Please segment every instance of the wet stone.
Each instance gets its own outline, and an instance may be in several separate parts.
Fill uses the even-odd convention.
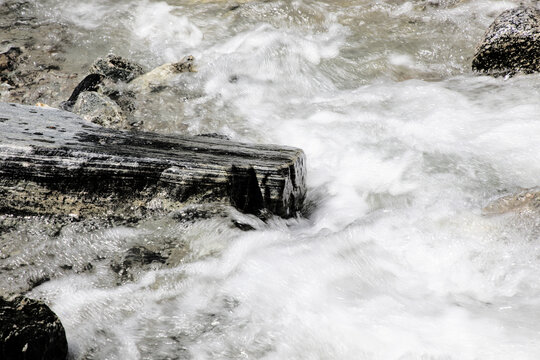
[[[537,188],[525,189],[513,194],[502,196],[492,201],[482,209],[484,215],[496,215],[514,212],[512,213],[533,212],[540,213],[540,188],[536,187]]]
[[[122,57],[110,54],[103,58],[96,59],[91,68],[91,73],[101,74],[110,79],[117,81],[129,82],[144,73],[142,66],[136,63]]]
[[[132,91],[141,92],[149,91],[158,92],[168,86],[168,82],[177,74],[191,72],[196,72],[195,60],[193,56],[190,55],[185,57],[176,63],[166,63],[134,79],[130,84]]]
[[[531,73],[540,71],[540,10],[531,6],[522,6],[505,11],[497,17],[487,30],[483,40],[477,48],[472,63],[472,70],[487,73],[497,76],[504,75],[512,75],[518,73]]]
[[[86,91],[84,92],[80,93],[73,107],[72,111],[87,120],[94,123],[105,127],[118,129],[121,128],[125,129],[129,127],[126,118],[118,104],[109,98],[103,95],[93,91]]]
[[[157,266],[167,263],[167,257],[162,255],[161,253],[150,250],[143,246],[137,246],[129,249],[120,261],[113,261],[111,264],[111,269],[120,276],[121,282],[130,281],[134,280],[136,272],[146,268],[154,263]]]
[[[67,358],[68,347],[64,328],[56,315],[42,302],[20,296],[12,298],[0,297],[0,358],[4,360],[62,360]]]
[[[69,99],[66,101],[60,104],[60,108],[70,111],[81,93],[87,91],[97,91],[102,81],[104,76],[100,74],[90,74],[83,79],[76,87],[73,91]]]
[[[241,230],[242,231],[252,231],[257,229],[253,226],[249,224],[241,222],[236,220],[232,220],[232,222],[233,226]]]

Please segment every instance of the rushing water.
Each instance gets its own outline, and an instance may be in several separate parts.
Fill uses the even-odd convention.
[[[179,96],[161,99],[161,112],[147,112],[146,129],[168,132],[217,132],[245,142],[284,144],[303,148],[308,158],[308,202],[301,216],[291,220],[271,219],[266,223],[230,210],[230,214],[187,223],[166,215],[131,225],[116,226],[75,222],[55,231],[32,219],[21,223],[2,242],[0,265],[9,270],[0,284],[12,292],[33,279],[47,280],[28,293],[49,303],[65,325],[72,359],[540,359],[540,214],[533,212],[517,212],[485,217],[480,209],[496,197],[540,184],[540,75],[528,75],[505,79],[474,75],[469,68],[474,48],[495,16],[518,2],[479,0],[419,0],[189,1],[40,0],[31,9],[39,19],[68,25],[72,39],[64,55],[73,71],[84,72],[95,58],[111,52],[134,59],[149,68],[193,54],[199,71],[170,79]],[[165,264],[150,261],[120,276],[114,266],[135,257],[132,248],[142,246],[169,257]],[[231,225],[231,219],[240,219],[256,229],[244,232]]]

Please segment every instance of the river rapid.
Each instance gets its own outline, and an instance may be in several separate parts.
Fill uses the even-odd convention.
[[[282,144],[302,148],[307,156],[308,199],[302,212],[292,219],[272,218],[265,222],[229,209],[227,214],[188,222],[166,214],[131,224],[102,224],[96,221],[76,222],[51,230],[46,220],[24,219],[0,242],[1,290],[15,292],[34,282],[28,296],[44,299],[59,316],[67,332],[71,359],[540,359],[540,214],[530,211],[485,216],[481,209],[497,197],[540,185],[540,75],[521,75],[510,78],[479,76],[469,69],[475,46],[498,13],[517,5],[518,1],[417,0],[189,1],[42,0],[27,8],[38,21],[64,24],[72,39],[62,53],[69,71],[83,73],[96,58],[112,52],[137,61],[149,69],[193,54],[198,70],[169,79],[175,96],[163,95],[158,106],[145,113],[145,129],[167,133],[219,133],[241,142]],[[242,232],[231,220],[249,223],[255,230]],[[154,252],[146,257],[137,252],[143,247]]]

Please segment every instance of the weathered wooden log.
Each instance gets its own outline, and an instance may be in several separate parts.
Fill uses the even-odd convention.
[[[301,207],[305,194],[305,156],[301,149],[271,145],[258,145],[239,143],[212,137],[196,136],[164,135],[145,132],[124,132],[101,127],[83,120],[70,112],[54,109],[0,103],[0,213],[66,215],[78,216],[97,215],[137,217],[153,210],[176,210],[195,202],[218,202],[232,205],[244,212],[256,214],[267,211],[283,217],[292,216]]]

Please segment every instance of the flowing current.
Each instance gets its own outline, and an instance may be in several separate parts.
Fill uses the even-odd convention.
[[[71,359],[540,359],[540,213],[520,210],[487,217],[481,210],[495,198],[540,185],[540,75],[495,78],[471,73],[470,65],[474,50],[493,18],[518,2],[479,0],[419,0],[187,1],[41,0],[28,10],[40,21],[63,24],[73,40],[65,47],[66,66],[82,74],[96,58],[111,52],[135,60],[149,69],[193,54],[199,72],[180,75],[169,80],[175,91],[146,114],[145,129],[169,133],[221,133],[236,141],[281,144],[303,148],[307,157],[308,198],[302,213],[292,219],[273,218],[265,222],[229,209],[229,214],[185,223],[167,215],[120,226],[75,222],[54,231],[33,219],[22,223],[2,241],[3,290],[14,291],[30,281],[39,281],[27,295],[45,300],[58,315],[66,329]],[[245,232],[231,224],[236,218],[256,229]],[[138,267],[117,269],[146,257]],[[143,247],[152,253],[144,256],[137,252]],[[150,261],[164,255],[166,262]]]

